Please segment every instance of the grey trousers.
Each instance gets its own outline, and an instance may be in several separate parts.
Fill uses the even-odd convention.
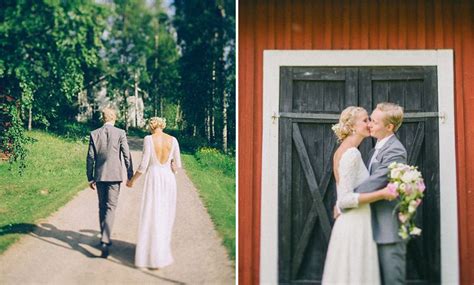
[[[384,244],[378,244],[378,254],[380,267],[380,271],[383,285],[406,284],[406,252],[407,242],[396,242],[398,243]]]
[[[113,225],[114,224],[115,210],[117,206],[120,189],[121,182],[96,182],[99,204],[99,215],[101,238],[101,242],[108,244],[112,243],[110,239]]]

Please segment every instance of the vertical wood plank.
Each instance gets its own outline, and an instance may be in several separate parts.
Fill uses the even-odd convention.
[[[313,1],[307,0],[302,0],[303,2],[302,6],[304,18],[303,25],[303,32],[302,34],[304,43],[303,44],[303,49],[312,49],[313,47],[313,21],[315,20],[313,14],[313,8],[312,10]]]
[[[350,3],[345,5],[349,5],[350,27],[350,31],[349,44],[348,48],[353,49],[361,49],[362,42],[361,19],[361,10],[362,10],[360,1],[350,1]]]
[[[370,1],[366,4],[369,8],[368,23],[369,21],[369,49],[378,49],[380,48],[379,43],[380,35],[379,31],[380,27],[379,17],[380,3],[379,1],[374,2]]]
[[[407,0],[400,0],[399,4],[398,23],[399,30],[398,33],[398,48],[401,49],[406,49],[407,47],[407,32],[408,27],[407,22],[408,12],[407,14],[408,8]]]
[[[311,36],[313,41],[312,45],[314,49],[325,49],[324,39],[325,41],[325,29],[327,24],[325,20],[326,15],[325,14],[325,9],[327,9],[327,4],[322,0],[313,1],[309,0],[310,4],[311,3],[308,9],[311,9],[312,14],[314,17],[312,20],[312,32]]]
[[[239,230],[239,281],[242,284],[251,284],[253,280],[253,276],[259,273],[254,271],[252,266],[253,252],[252,236],[253,230],[253,220],[254,214],[252,204],[253,176],[253,131],[249,128],[242,128],[242,126],[251,124],[253,120],[253,100],[252,96],[254,88],[253,82],[254,82],[253,66],[254,56],[254,28],[253,24],[254,14],[254,7],[244,0],[241,7],[246,13],[239,13],[239,43],[240,47],[238,51],[239,57],[239,89],[239,135],[238,139],[239,145]]]
[[[266,0],[265,5],[265,6],[267,10],[266,12],[268,16],[268,20],[267,26],[268,24],[267,33],[267,42],[265,46],[265,49],[275,49],[276,45],[276,32],[275,25],[276,21],[275,10],[275,3],[274,3],[270,0]]]
[[[342,37],[340,38],[341,44],[340,42],[340,47],[343,49],[349,49],[350,47],[351,25],[353,24],[352,22],[350,10],[351,10],[351,2],[342,0],[340,4],[342,6],[340,6],[342,10]]]
[[[333,6],[332,8],[333,3],[332,0],[323,0],[324,2],[324,44],[323,49],[330,49],[334,46],[332,44],[333,38],[332,40],[333,30],[334,30],[332,22],[332,17],[331,16],[333,12]]]
[[[388,0],[380,0],[379,11],[378,15],[379,23],[379,33],[378,35],[379,43],[378,45],[379,49],[387,49],[388,47],[388,26],[387,22],[388,14],[388,7],[387,9],[388,4]]]
[[[429,0],[431,1],[425,1],[426,31],[426,47],[427,49],[431,49],[435,48],[435,33],[434,4],[433,0]]]
[[[293,11],[292,5],[292,1],[290,0],[284,0],[284,14],[285,16],[284,21],[285,25],[284,32],[284,49],[291,49],[292,47],[292,9]]]
[[[473,147],[469,146],[474,139],[474,132],[472,127],[469,128],[469,122],[474,122],[474,116],[472,110],[474,103],[474,73],[473,69],[474,55],[474,5],[473,1],[463,1],[460,12],[462,40],[462,60],[460,64],[463,67],[462,74],[463,105],[464,125],[464,146],[466,163],[464,170],[461,174],[465,179],[465,186],[463,196],[465,197],[467,214],[466,217],[468,219],[467,226],[467,244],[464,250],[470,253],[470,258],[464,262],[464,267],[468,273],[466,277],[472,283],[474,279],[474,273],[472,269],[474,266],[474,259],[471,257],[474,252],[474,224],[471,222],[474,217],[474,210],[472,206],[474,203],[474,195],[473,191],[474,187],[474,154]]]
[[[303,0],[298,0],[300,1],[293,1],[291,2],[292,10],[292,17],[291,15],[292,21],[291,25],[292,33],[292,49],[303,49],[304,47],[304,39],[303,35],[304,31],[304,15]]]
[[[407,7],[405,12],[407,15],[406,14],[407,22],[407,48],[410,49],[415,49],[417,46],[417,29],[418,31],[417,24],[417,2],[415,1],[408,1]]]
[[[370,23],[369,12],[370,6],[368,3],[368,0],[361,0],[360,9],[360,48],[363,49],[369,49],[369,21]],[[371,4],[371,5],[375,5],[375,3]]]
[[[388,10],[386,15],[381,15],[382,17],[385,16],[388,18],[388,25],[387,29],[388,37],[388,48],[391,49],[398,49],[398,40],[399,34],[398,36],[399,24],[398,13],[399,5],[392,5],[393,1],[389,1],[389,3]]]
[[[417,48],[422,49],[426,48],[426,18],[425,13],[426,15],[425,1],[423,0],[418,0],[417,3],[417,11],[416,16],[417,24],[416,29],[417,27]]]
[[[434,27],[435,31],[434,36],[435,37],[434,42],[434,47],[439,48],[443,47],[444,41],[444,26],[443,11],[443,7],[442,0],[435,0],[434,5]]]
[[[287,49],[286,44],[286,29],[285,18],[286,20],[285,13],[285,2],[283,1],[273,1],[272,0],[271,5],[275,7],[275,25],[276,49]]]
[[[342,23],[344,20],[343,16],[339,17],[337,17],[331,16],[332,24],[333,28],[332,31],[332,44],[331,48],[334,49],[342,49],[343,47],[342,40],[343,42],[343,23]],[[343,15],[343,5],[342,0],[333,0],[332,9],[331,15]]]

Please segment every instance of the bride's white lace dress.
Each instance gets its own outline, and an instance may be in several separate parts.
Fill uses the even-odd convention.
[[[181,163],[179,146],[177,141],[173,136],[172,141],[172,147],[168,158],[166,162],[160,163],[156,156],[152,136],[146,136],[144,140],[143,155],[142,161],[138,170],[141,174],[146,172],[140,213],[138,234],[135,257],[135,265],[139,267],[158,268],[170,265],[173,261],[171,250],[171,235],[175,217],[176,205],[176,193],[177,189],[175,176],[171,169],[170,163],[173,158],[176,167],[181,167]]]
[[[324,284],[380,284],[379,261],[378,263],[377,247],[372,235],[371,216],[371,210],[369,204],[358,205],[358,198],[359,194],[353,192],[353,189],[363,182],[369,175],[368,171],[364,164],[359,151],[357,148],[349,148],[342,155],[339,164],[339,181],[337,187],[337,205],[341,208],[346,209],[335,221],[332,231],[325,263],[322,282]]]

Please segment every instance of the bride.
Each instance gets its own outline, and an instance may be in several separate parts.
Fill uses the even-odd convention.
[[[178,142],[175,138],[163,132],[167,124],[164,118],[154,117],[149,120],[149,128],[152,134],[144,137],[143,156],[140,166],[135,174],[126,186],[133,187],[134,182],[141,174],[146,172],[143,195],[140,213],[138,234],[135,257],[135,264],[137,267],[158,269],[170,265],[173,261],[171,250],[171,235],[175,217],[176,205],[176,183],[174,167],[181,168],[181,163],[180,152]]]
[[[333,128],[340,144],[334,155],[333,166],[337,187],[337,208],[353,208],[344,212],[336,219],[332,231],[327,253],[322,280],[323,284],[381,284],[377,248],[372,236],[371,215],[370,203],[383,199],[390,200],[396,199],[396,194],[393,194],[386,188],[374,192],[359,194],[352,191],[368,177],[369,173],[362,159],[358,147],[365,138],[371,136],[368,126],[369,120],[367,111],[360,107],[349,106],[341,113],[339,121]]]

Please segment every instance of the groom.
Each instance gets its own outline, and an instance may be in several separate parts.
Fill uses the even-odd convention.
[[[403,120],[403,108],[396,104],[390,103],[380,103],[372,113],[370,117],[369,127],[371,136],[377,139],[377,143],[370,153],[367,165],[370,175],[365,181],[353,191],[357,193],[369,193],[386,187],[388,183],[388,167],[392,162],[407,163],[407,153],[405,148],[395,135],[395,133],[401,125]],[[373,237],[377,245],[379,261],[381,271],[382,283],[386,285],[399,284],[405,284],[406,272],[406,242],[401,239],[398,235],[399,223],[396,215],[394,215],[397,199],[393,201],[381,200],[371,204]]]
[[[91,132],[90,137],[87,159],[87,176],[90,187],[95,191],[97,187],[99,206],[99,216],[101,236],[101,242],[100,247],[102,252],[101,257],[107,258],[109,251],[109,247],[112,243],[110,238],[120,189],[120,185],[123,180],[122,156],[127,170],[128,181],[133,175],[133,169],[131,157],[125,131],[114,126],[116,119],[115,111],[109,108],[102,109],[102,117],[104,124],[102,127]]]

